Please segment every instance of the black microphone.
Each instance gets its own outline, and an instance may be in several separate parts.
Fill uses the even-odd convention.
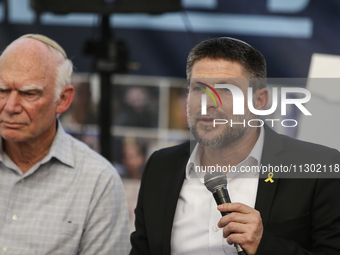
[[[222,172],[213,172],[205,174],[204,179],[204,183],[206,187],[209,191],[213,193],[214,198],[217,204],[218,205],[226,203],[231,203],[227,188],[227,179],[226,175]],[[238,255],[247,255],[247,254],[239,244],[235,243],[234,244],[234,245],[238,253]],[[222,216],[229,214],[229,212],[221,212]]]

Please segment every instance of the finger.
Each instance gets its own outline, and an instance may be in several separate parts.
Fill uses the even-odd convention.
[[[245,242],[245,236],[243,234],[239,233],[234,233],[230,235],[226,238],[227,243],[230,245],[234,244],[235,243],[240,244],[242,246]]]
[[[235,233],[239,233],[241,234],[246,232],[249,231],[249,227],[245,224],[238,223],[232,222],[231,222],[223,228],[223,237],[226,238],[230,235]]]
[[[244,234],[235,233],[228,236],[229,237],[225,240],[231,245],[236,243],[239,244],[249,255],[253,254],[257,254],[256,253],[258,247],[259,241],[257,242],[255,242],[251,240]]]
[[[218,205],[217,209],[222,212],[234,212],[245,213],[249,213],[254,209],[244,204],[240,203],[227,203],[219,205]]]
[[[245,214],[233,212],[223,217],[222,217],[218,223],[217,225],[221,228],[227,225],[232,222],[234,222],[246,224],[252,223],[254,220],[251,218],[254,217],[250,214]]]

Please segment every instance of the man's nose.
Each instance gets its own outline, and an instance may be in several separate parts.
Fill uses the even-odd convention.
[[[16,91],[11,91],[7,99],[6,104],[4,109],[7,113],[12,114],[20,113],[22,111],[21,100],[20,94]]]

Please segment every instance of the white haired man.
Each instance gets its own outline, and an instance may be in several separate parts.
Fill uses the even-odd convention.
[[[129,248],[128,238],[129,230],[127,206],[120,177],[110,163],[82,143],[67,135],[56,118],[68,109],[74,97],[74,88],[69,85],[73,67],[65,52],[56,42],[45,36],[29,34],[17,39],[8,46],[0,57],[0,198],[0,250],[9,254],[126,254]]]

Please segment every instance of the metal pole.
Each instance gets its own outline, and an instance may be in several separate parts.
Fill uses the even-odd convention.
[[[111,144],[111,119],[112,115],[111,114],[112,110],[111,105],[112,86],[111,83],[110,78],[113,72],[105,71],[99,71],[100,79],[100,93],[101,97],[99,111],[100,140],[101,154],[111,162],[112,157]],[[109,15],[103,15],[101,22],[101,29],[102,41],[107,48],[105,51],[105,56],[101,56],[105,60],[108,56],[108,49],[111,37],[109,22]]]

